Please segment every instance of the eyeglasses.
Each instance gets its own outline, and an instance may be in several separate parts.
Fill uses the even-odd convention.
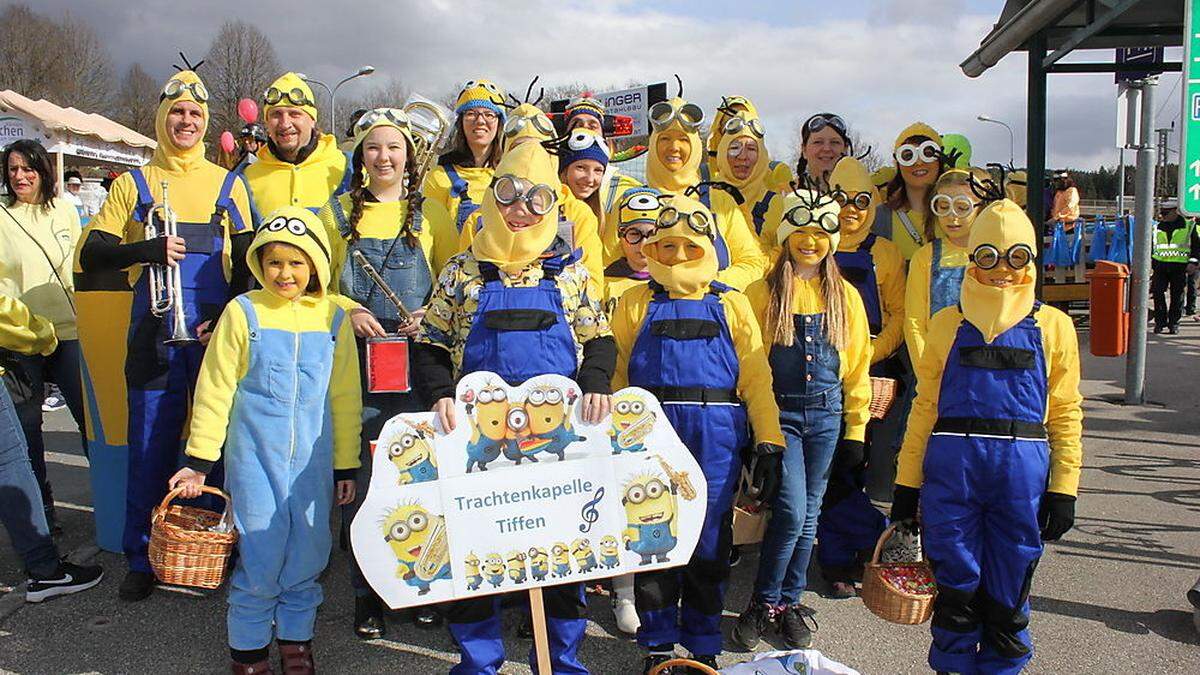
[[[842,208],[851,205],[860,211],[868,210],[871,205],[873,198],[871,193],[865,191],[856,193],[852,196],[848,193],[840,189],[837,189],[832,192],[831,196]]]
[[[626,226],[619,229],[619,235],[622,240],[631,245],[637,245],[655,234],[656,230],[652,227],[645,230],[632,226]]]
[[[286,229],[292,234],[298,236],[308,236],[315,242],[324,255],[327,260],[331,258],[328,250],[324,243],[317,237],[316,233],[309,229],[305,223],[301,220],[296,218],[288,218],[284,216],[280,216],[263,225],[262,229],[271,232],[278,232]]]
[[[369,111],[361,116],[359,120],[355,123],[354,128],[356,134],[365,131],[374,125],[381,122],[388,122],[402,129],[408,129],[410,126],[410,118],[404,110],[395,108],[378,108]]]
[[[814,214],[813,210],[807,206],[801,205],[793,208],[786,212],[783,218],[796,227],[805,227],[815,222],[825,232],[831,234],[837,233],[840,229],[840,221],[837,213],[826,211],[818,215]]]
[[[989,244],[983,244],[975,249],[970,256],[970,261],[982,270],[990,270],[996,268],[1003,259],[1007,263],[1008,267],[1014,270],[1019,270],[1030,264],[1035,256],[1031,247],[1025,244],[1016,244],[1011,247],[1002,255],[998,248]]]
[[[429,519],[427,515],[421,512],[411,513],[406,520],[400,521],[393,524],[384,538],[387,542],[396,541],[403,541],[407,539],[412,532],[419,532],[424,530],[428,527]]]
[[[495,123],[499,118],[496,112],[491,110],[474,108],[476,109],[470,109],[462,113],[462,116],[465,121],[472,122],[482,120],[487,123]]]
[[[723,132],[727,135],[740,133],[744,129],[748,127],[751,133],[760,138],[765,137],[765,130],[760,120],[756,118],[752,118],[748,120],[740,116],[736,116],[730,118],[724,125]]]
[[[680,211],[674,207],[664,207],[656,220],[658,230],[669,229],[680,223],[685,221],[692,231],[707,237],[711,240],[716,240],[712,222],[707,213],[700,211],[685,213]]]
[[[263,100],[268,105],[276,105],[286,98],[293,105],[302,107],[316,105],[301,88],[298,87],[285,91],[271,85],[264,93]]]
[[[519,116],[512,116],[506,123],[504,127],[504,133],[506,137],[512,137],[524,130],[528,124],[532,124],[535,130],[539,133],[545,136],[551,136],[555,130],[553,124],[545,114],[540,112],[535,115],[527,117]]]
[[[165,85],[160,95],[160,101],[167,99],[173,100],[179,98],[186,91],[190,91],[195,99],[201,103],[206,103],[209,98],[209,94],[207,90],[201,82],[187,83],[177,79],[171,79]]]
[[[931,201],[931,209],[936,216],[943,217],[948,217],[952,216],[961,218],[969,216],[977,207],[977,204],[969,198],[961,195],[954,197],[944,194],[936,194]]]
[[[644,485],[635,483],[628,488],[625,493],[625,500],[634,504],[639,504],[648,499],[654,499],[660,496],[667,491],[666,487],[659,479],[651,479]]]
[[[670,125],[673,121],[678,120],[683,128],[688,131],[696,131],[704,121],[704,114],[702,109],[695,104],[685,103],[677,109],[669,102],[661,101],[650,107],[649,118],[654,131],[660,131]]]
[[[897,163],[902,166],[912,166],[921,162],[929,163],[936,162],[940,159],[942,150],[940,144],[933,140],[926,140],[918,145],[908,144],[901,145],[895,150],[894,157]]]
[[[844,120],[839,116],[835,114],[825,113],[819,113],[811,117],[806,121],[805,126],[810,133],[818,132],[828,126],[832,127],[837,131],[844,135],[847,133],[847,126]]]
[[[528,181],[509,174],[495,178],[493,185],[493,192],[496,200],[499,204],[509,206],[522,199],[531,213],[541,216],[549,212],[557,201],[557,193],[553,188],[545,184],[530,185]],[[525,190],[521,186],[529,186]]]

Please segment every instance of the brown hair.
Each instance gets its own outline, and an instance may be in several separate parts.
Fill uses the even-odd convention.
[[[418,246],[419,242],[412,228],[416,212],[421,208],[424,198],[420,191],[420,178],[411,168],[413,155],[415,151],[412,142],[406,137],[406,146],[405,187],[408,205],[404,221],[401,226],[400,233],[406,244],[411,248]],[[350,242],[357,242],[360,237],[357,226],[361,219],[368,189],[364,184],[365,169],[362,154],[362,148],[360,144],[354,151],[352,158],[352,178],[349,193],[352,206],[348,219],[350,230]]]
[[[890,210],[895,211],[906,209],[910,211],[919,208],[927,221],[930,212],[928,202],[917,205],[909,204],[902,173],[897,165],[896,173],[885,187],[885,204]],[[933,139],[924,135],[915,135],[904,138],[902,143],[919,143]],[[940,176],[944,168],[944,160],[939,157],[937,172]]]
[[[3,184],[9,196],[9,206],[16,204],[18,200],[16,193],[10,182],[8,167],[10,157],[15,153],[24,157],[30,168],[38,174],[40,179],[38,194],[39,204],[48,209],[53,208],[54,197],[57,185],[57,174],[43,145],[38,140],[20,139],[10,144],[4,149],[0,163],[0,169],[3,173]]]
[[[778,258],[766,278],[769,295],[766,311],[765,332],[770,335],[769,344],[791,346],[795,339],[794,323],[790,319],[794,293],[795,267],[790,248],[785,242]],[[847,314],[844,283],[832,249],[819,265],[818,271],[821,281],[821,292],[825,305],[825,317],[824,334],[829,343],[839,350],[846,348],[848,336]],[[769,338],[765,333],[764,342]]]
[[[303,254],[310,270],[310,277],[304,292],[306,294],[318,293],[321,289],[321,282],[314,262],[307,252],[300,246],[284,241],[271,241],[258,248],[254,251],[261,271],[263,267],[263,259],[268,248],[274,245],[286,246],[295,249]]]
[[[463,129],[464,119],[460,113],[456,118],[450,148],[440,156],[439,163],[444,164],[448,163],[460,166],[475,167],[474,155],[466,139],[466,135]],[[498,166],[503,150],[503,134],[504,116],[498,116],[496,134],[490,144],[485,161],[486,167],[494,169]]]

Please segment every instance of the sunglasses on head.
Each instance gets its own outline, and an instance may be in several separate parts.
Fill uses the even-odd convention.
[[[833,127],[837,131],[843,135],[847,133],[847,126],[844,120],[839,116],[835,114],[825,113],[819,113],[809,118],[805,124],[805,128],[811,133],[819,132],[827,126]]]

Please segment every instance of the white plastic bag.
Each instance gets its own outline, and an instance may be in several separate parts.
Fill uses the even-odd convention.
[[[757,654],[752,661],[724,668],[720,672],[725,675],[859,675],[858,671],[827,658],[816,650],[777,651]]]

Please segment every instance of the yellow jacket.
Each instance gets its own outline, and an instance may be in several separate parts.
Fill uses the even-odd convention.
[[[711,210],[717,221],[718,229],[729,251],[730,264],[718,273],[717,280],[742,291],[764,276],[768,263],[767,257],[746,220],[741,209],[731,195],[722,190],[714,188],[711,192]],[[782,203],[782,199],[773,201]]]
[[[904,260],[899,250],[894,243],[881,237],[877,237],[870,251],[875,267],[875,272],[880,298],[882,318],[882,327],[879,333],[871,339],[872,353],[871,364],[877,363],[893,355],[905,341],[904,324],[905,313],[906,281]]]
[[[870,369],[872,350],[866,313],[860,295],[849,282],[844,281],[848,338],[846,348],[839,350],[839,378],[842,382],[844,431],[843,439],[863,441],[870,414],[868,409],[871,397]],[[819,314],[825,311],[824,299],[821,294],[819,276],[808,280],[795,280],[792,314]],[[762,335],[772,335],[775,328],[766,326],[766,310],[771,296],[766,279],[753,284],[747,293]],[[768,337],[766,355],[772,346]]]
[[[631,275],[627,263],[622,258],[606,267],[605,292],[603,308],[607,316],[611,317],[620,298],[625,292],[634,287],[648,283],[648,278],[639,278]]]
[[[53,208],[19,202],[1,206],[20,224],[20,229],[10,218],[2,217],[5,225],[0,225],[0,293],[16,298],[53,323],[59,340],[73,340],[77,338],[76,320],[71,298],[74,294],[73,254],[82,230],[78,212],[68,199],[55,198]]]
[[[444,165],[439,163],[429,170],[424,180],[420,191],[427,201],[433,201],[443,206],[451,221],[457,229],[457,215],[461,198],[451,196],[451,182]],[[468,185],[467,195],[477,205],[481,205],[486,191],[490,185],[494,174],[494,167],[467,167],[455,165],[455,170]]]
[[[24,354],[35,354],[48,355],[56,349],[57,343],[53,324],[43,317],[33,314],[26,305],[6,294],[0,293],[0,348]],[[5,372],[0,366],[0,376]]]
[[[771,373],[758,324],[746,295],[736,291],[722,293],[720,299],[739,362],[738,395],[745,403],[756,443],[770,443],[781,446],[785,444],[779,421],[779,411],[774,398]],[[632,349],[646,317],[653,293],[648,285],[638,285],[622,295],[613,313],[611,326],[618,348],[617,365],[613,380],[614,391],[629,385],[628,368]]]
[[[1048,378],[1048,397],[1045,422],[1050,445],[1050,466],[1048,491],[1070,495],[1077,494],[1082,456],[1082,397],[1079,391],[1080,367],[1077,336],[1070,318],[1063,312],[1048,305],[1041,305],[1033,315],[1041,334]],[[944,367],[963,317],[958,308],[952,305],[940,311],[930,320],[922,358],[915,365],[918,381],[916,398],[913,404],[898,461],[897,484],[920,489],[923,482],[923,461],[929,437],[937,420],[937,410]]]
[[[926,335],[931,317],[930,294],[933,244],[923,245],[912,257],[909,266],[906,288],[904,296],[904,338],[912,363],[916,364],[920,361],[926,342]],[[940,266],[958,268],[967,266],[969,253],[966,249],[953,244],[949,239],[943,238]]]
[[[249,185],[257,212],[264,218],[280,207],[290,205],[315,210],[324,206],[331,197],[338,192],[346,178],[348,159],[345,153],[339,149],[335,137],[325,133],[319,139],[313,152],[297,165],[275,157],[266,145],[258,152],[258,161],[246,167],[244,175]]]

